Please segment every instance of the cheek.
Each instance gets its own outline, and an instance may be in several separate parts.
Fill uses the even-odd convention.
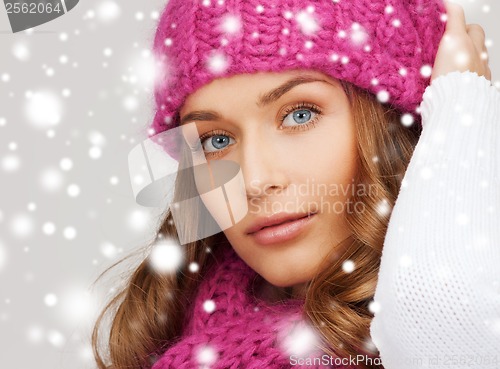
[[[337,184],[352,184],[352,179],[356,175],[358,168],[358,155],[356,142],[353,131],[346,126],[344,129],[337,129],[333,132],[321,132],[302,142],[299,150],[295,149],[282,164],[290,168],[290,172],[301,173],[302,176],[301,181],[310,180],[317,184],[325,184],[329,186]]]

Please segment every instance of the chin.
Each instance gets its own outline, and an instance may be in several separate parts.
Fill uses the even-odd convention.
[[[288,274],[286,275],[269,275],[261,274],[262,277],[270,284],[276,287],[284,288],[286,287],[290,287],[306,282],[306,279],[297,279],[296,276],[292,276]]]

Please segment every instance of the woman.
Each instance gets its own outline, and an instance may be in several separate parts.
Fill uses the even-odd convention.
[[[109,350],[112,368],[285,368],[293,366],[358,368],[497,367],[496,355],[500,355],[498,287],[494,266],[499,260],[499,222],[484,209],[499,209],[498,160],[495,151],[500,98],[489,82],[490,74],[484,54],[484,35],[480,26],[466,26],[460,7],[438,1],[333,1],[302,3],[291,1],[170,1],[162,15],[155,38],[155,53],[166,68],[156,90],[157,110],[151,135],[179,127],[183,133],[195,132],[195,145],[180,160],[184,167],[205,161],[211,174],[222,161],[237,163],[244,177],[245,202],[235,204],[226,197],[219,202],[202,201],[223,231],[182,245],[185,260],[175,273],[160,273],[152,268],[150,256],[134,271],[128,285],[108,306],[118,306],[111,329]],[[171,206],[159,230],[157,240],[178,240],[185,231],[196,233],[202,222],[194,215]],[[175,199],[186,199],[189,186],[200,189],[200,172],[196,168],[176,178]],[[244,216],[227,226],[219,218],[225,204],[233,215],[245,210]],[[97,353],[98,323],[93,334],[98,367],[107,367]]]

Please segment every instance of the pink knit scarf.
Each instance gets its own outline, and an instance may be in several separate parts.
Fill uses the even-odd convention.
[[[231,247],[222,253],[222,259],[208,273],[206,277],[201,283],[189,315],[190,317],[179,340],[167,349],[154,365],[152,369],[223,369],[232,368],[258,369],[267,368],[271,369],[286,368],[355,368],[351,366],[332,365],[321,360],[324,355],[316,348],[302,353],[297,351],[307,346],[308,341],[303,334],[311,329],[297,330],[299,326],[304,328],[303,309],[304,300],[292,299],[275,303],[270,303],[254,297],[248,292],[256,273],[236,254]],[[316,357],[315,365],[305,361],[300,362],[299,358],[311,360]]]

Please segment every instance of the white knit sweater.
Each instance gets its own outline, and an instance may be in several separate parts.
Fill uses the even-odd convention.
[[[500,93],[484,78],[470,72],[453,72],[438,78],[426,89],[421,106],[422,111],[423,131],[406,172],[398,198],[392,212],[384,245],[375,297],[375,314],[371,326],[371,335],[386,369],[462,369],[500,369]]]

